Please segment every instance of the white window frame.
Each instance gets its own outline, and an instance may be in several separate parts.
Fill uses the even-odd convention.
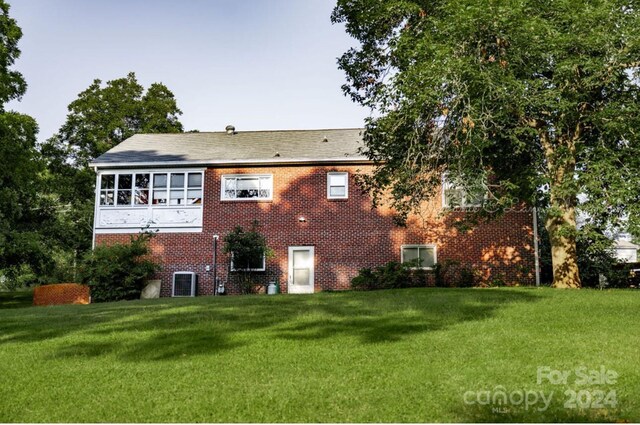
[[[204,169],[153,169],[155,170],[139,169],[126,170],[105,170],[100,172],[98,176],[97,187],[97,207],[103,209],[134,208],[138,209],[147,208],[167,208],[200,207],[201,209],[204,199]],[[183,197],[185,203],[181,204],[171,204],[170,191],[171,193],[170,180],[172,174],[184,174]],[[149,174],[149,180],[148,195],[148,204],[135,204],[135,194],[136,188],[135,184],[136,176],[140,174]],[[132,180],[131,199],[129,204],[117,204],[119,175],[132,175]],[[156,188],[154,186],[154,176],[157,174],[167,174],[167,184],[166,188],[159,188],[166,192],[167,200],[167,204],[153,204],[153,199]],[[187,203],[188,197],[188,190],[201,190],[201,202],[192,204]],[[201,185],[197,187],[188,188],[188,174],[201,174]],[[110,191],[114,192],[114,205],[100,204],[102,193]],[[107,175],[114,175],[114,189],[102,189],[102,178]]]
[[[232,251],[231,256],[230,267],[230,271],[234,272],[243,271],[257,271],[261,272],[266,271],[266,256],[264,252],[262,254],[262,267],[260,268],[255,268],[243,269],[245,268],[236,269],[233,260],[234,254]]]
[[[467,201],[467,191],[462,187],[454,185],[451,181],[448,180],[446,172],[442,176],[442,186],[441,195],[442,207],[446,209],[455,208],[476,208],[482,206],[482,202],[478,203],[471,203]],[[460,198],[461,200],[459,205],[450,206],[445,192],[449,190],[455,190],[460,192]],[[483,200],[486,199],[486,190],[483,196]]]
[[[220,197],[220,201],[235,201],[250,202],[273,201],[273,174],[229,174],[221,176]],[[261,183],[262,179],[268,179],[269,197],[241,198],[236,197],[232,198],[226,197],[226,193],[225,189],[227,180],[235,179],[237,184],[237,179],[254,179],[257,178]],[[259,192],[263,188],[259,187]]]
[[[433,249],[434,266],[437,262],[437,245],[433,244],[405,244],[401,246],[401,264],[405,264],[404,257],[404,252],[405,248],[414,248]],[[433,266],[425,266],[423,267],[414,267],[413,269],[433,270]],[[418,257],[419,259],[419,252]]]
[[[348,199],[349,193],[349,172],[327,172],[327,199]],[[331,196],[331,188],[330,184],[331,176],[337,176],[342,174],[345,178],[345,194],[342,196]]]

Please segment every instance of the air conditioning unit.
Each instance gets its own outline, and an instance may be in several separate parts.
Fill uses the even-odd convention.
[[[197,276],[194,272],[182,271],[180,272],[175,272],[173,275],[173,284],[172,297],[194,297],[196,294],[196,282]]]

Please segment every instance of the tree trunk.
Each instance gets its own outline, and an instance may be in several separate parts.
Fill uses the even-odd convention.
[[[577,125],[573,134],[556,137],[552,143],[552,138],[546,128],[541,135],[541,140],[544,150],[547,163],[547,170],[550,183],[550,207],[545,224],[550,239],[553,275],[553,287],[560,288],[580,288],[581,284],[577,260],[576,239],[577,228],[576,219],[577,190],[574,185],[574,177],[576,162],[576,155],[575,142],[580,138],[581,126]]]
[[[560,288],[580,288],[581,286],[577,261],[575,230],[576,229],[575,208],[569,205],[558,205],[556,208],[557,214],[549,214],[546,220],[545,226],[548,232],[550,238],[553,275],[553,287]]]

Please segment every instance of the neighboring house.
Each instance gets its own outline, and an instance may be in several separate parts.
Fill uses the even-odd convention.
[[[623,262],[630,263],[638,263],[638,258],[637,253],[640,246],[639,246],[624,238],[619,238],[614,241],[614,249],[615,255],[617,259]]]
[[[483,280],[499,280],[508,284],[532,284],[534,277],[532,215],[530,210],[512,211],[497,220],[478,225],[468,232],[460,232],[453,225],[465,212],[442,215],[443,204],[450,197],[465,200],[451,187],[447,187],[447,195],[432,200],[421,216],[411,216],[406,227],[394,226],[392,210],[385,207],[372,208],[371,199],[356,186],[355,175],[372,171],[372,163],[357,151],[362,144],[361,129],[340,129],[297,131],[257,131],[237,132],[229,125],[227,132],[134,135],[92,162],[97,174],[94,232],[95,244],[123,242],[146,226],[159,232],[150,245],[164,267],[159,274],[162,296],[213,294],[214,274],[227,285],[227,292],[238,292],[229,274],[229,257],[222,252],[223,237],[237,225],[249,228],[253,220],[257,220],[275,257],[255,263],[256,275],[265,282],[278,280],[284,293],[305,293],[349,288],[350,281],[362,267],[374,267],[390,261],[408,261],[419,257],[424,268],[431,268],[437,261],[454,260],[473,268]],[[189,277],[198,276],[198,285],[192,289]],[[219,237],[214,254],[214,235]]]

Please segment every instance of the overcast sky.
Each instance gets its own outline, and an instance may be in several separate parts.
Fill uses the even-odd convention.
[[[362,126],[367,111],[344,97],[340,87],[345,81],[343,72],[337,69],[336,58],[356,43],[346,35],[342,25],[331,25],[330,16],[334,3],[330,0],[9,0],[11,16],[16,19],[24,34],[19,46],[23,53],[14,68],[23,73],[29,88],[21,102],[12,102],[8,108],[32,115],[40,125],[40,141],[44,140],[56,132],[66,117],[68,104],[96,78],[105,81],[122,77],[132,70],[146,89],[151,82],[162,82],[173,92],[183,113],[181,120],[186,130],[223,131],[226,124],[234,124],[238,130],[338,128]]]

